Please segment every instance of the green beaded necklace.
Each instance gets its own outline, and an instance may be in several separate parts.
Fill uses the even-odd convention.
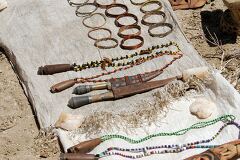
[[[221,121],[225,123],[233,121],[236,119],[235,116],[231,115],[224,115],[220,117],[213,120],[202,122],[200,122],[196,123],[189,127],[184,129],[178,130],[180,131],[165,133],[160,133],[149,135],[143,138],[137,140],[121,135],[119,135],[115,134],[102,136],[101,139],[102,142],[113,139],[121,139],[128,142],[128,143],[135,144],[141,143],[148,140],[152,138],[163,136],[178,136],[186,134],[189,131],[193,129],[198,129],[213,125],[214,124]]]

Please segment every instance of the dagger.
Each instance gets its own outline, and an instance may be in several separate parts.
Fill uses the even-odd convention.
[[[111,91],[104,93],[96,95],[91,96],[87,96],[73,97],[69,100],[68,105],[71,108],[75,109],[88,104],[102,101],[119,99],[122,98],[149,91],[150,90],[164,86],[170,82],[177,79],[181,79],[183,77],[181,76],[179,77],[175,77],[169,78],[162,80],[147,82],[129,85],[115,88],[112,88]]]

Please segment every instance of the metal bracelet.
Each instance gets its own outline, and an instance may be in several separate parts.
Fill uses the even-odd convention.
[[[142,19],[141,22],[143,25],[149,26],[159,23],[164,23],[166,20],[166,14],[164,12],[160,11],[152,11],[154,12],[149,12],[145,13],[145,14]],[[158,22],[150,22],[146,21],[146,19],[154,15],[159,15],[163,17],[162,21]]]
[[[91,33],[96,31],[103,30],[107,31],[109,34],[109,36],[103,38],[110,38],[111,38],[112,34],[111,30],[110,30],[106,28],[95,28],[91,30],[88,32],[88,36],[91,40],[92,39],[96,41],[102,39],[102,38],[93,38],[95,37],[91,36]]]
[[[142,5],[140,9],[141,12],[144,13],[156,11],[163,9],[161,8],[163,7],[161,2],[157,0],[150,0],[152,1],[148,1],[143,4]],[[148,11],[144,10],[143,8],[151,4],[157,4],[159,7],[155,9]]]
[[[139,36],[141,33],[141,27],[138,25],[127,25],[129,26],[124,26],[120,27],[119,31],[118,32],[118,36],[122,38],[126,38],[134,36]],[[130,29],[137,29],[138,31],[138,32],[131,34],[124,34],[121,32],[127,31],[125,30],[129,30]]]
[[[118,40],[114,38],[101,38],[103,39],[99,39],[95,41],[94,46],[100,49],[109,49],[114,48],[118,46]],[[100,44],[98,43],[105,41],[110,41],[108,40],[115,42],[116,44],[109,46],[98,45]]]
[[[160,23],[152,25],[151,25],[148,30],[149,35],[153,37],[158,37],[162,38],[166,36],[172,32],[173,30],[173,25],[169,23]],[[152,33],[151,30],[156,28],[161,26],[165,26],[170,28],[170,30],[164,33],[156,34]]]
[[[144,5],[142,4],[146,3],[146,1],[140,2],[135,2],[132,0],[129,1],[134,5]],[[139,0],[137,0],[137,1],[138,1]]]
[[[114,3],[116,4],[112,4],[107,7],[105,11],[105,15],[108,17],[116,18],[117,17],[122,14],[126,14],[128,11],[128,7],[126,5],[118,3]],[[118,14],[113,14],[109,13],[109,9],[114,8],[116,8],[119,7],[125,10],[125,12]]]
[[[77,6],[75,13],[77,15],[75,16],[82,17],[90,15],[95,12],[98,8],[98,6],[94,3],[86,3],[80,6]],[[95,7],[94,10],[87,12],[79,12],[79,10],[82,6],[83,8],[85,6],[94,6]]]
[[[134,50],[139,48],[143,46],[144,42],[144,41],[143,37],[139,36],[129,36],[125,38],[121,41],[120,46],[123,50]],[[137,39],[141,41],[139,44],[134,45],[130,46],[124,45],[125,41],[130,40],[131,39]]]
[[[94,0],[94,3],[98,5],[99,8],[104,9],[105,9],[111,5],[116,3],[116,0],[111,0],[114,1],[110,4],[104,4],[106,5],[98,3],[98,1],[96,0]]]
[[[83,5],[89,2],[89,0],[85,0],[85,2],[80,3],[72,2],[72,0],[67,0],[70,6],[74,7]]]
[[[89,28],[99,28],[105,25],[107,20],[105,15],[101,13],[94,13],[84,18],[82,22],[84,26],[88,27]],[[99,15],[104,18],[104,23],[98,26],[91,26],[85,23],[86,20],[89,19],[95,15]]]
[[[127,24],[130,25],[137,25],[138,23],[138,19],[136,15],[129,13],[125,13],[127,14],[122,14],[117,17],[116,17],[115,21],[115,25],[118,27],[127,26],[125,25],[124,25],[119,22],[120,19],[126,17],[131,17],[136,21],[132,24]]]

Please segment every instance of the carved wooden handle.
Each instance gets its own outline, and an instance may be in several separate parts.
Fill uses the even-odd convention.
[[[72,70],[73,70],[73,66],[69,64],[57,64],[55,65],[46,65],[42,67],[39,67],[38,71],[38,75],[51,75],[57,73],[66,72]]]
[[[102,142],[100,138],[96,138],[98,139],[89,140],[89,141],[82,142],[68,149],[68,152],[73,153],[78,153],[85,154],[90,152]]]
[[[86,154],[72,153],[61,153],[60,156],[60,160],[98,160],[99,158],[92,154]]]
[[[50,90],[53,94],[54,93],[60,92],[71,87],[75,85],[77,81],[75,80],[77,79],[72,79],[70,80],[64,81],[59,83],[52,86]]]

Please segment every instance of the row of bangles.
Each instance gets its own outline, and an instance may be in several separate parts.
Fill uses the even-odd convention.
[[[117,156],[122,157],[125,159],[139,159],[144,157],[148,157],[154,155],[158,155],[161,160],[160,155],[167,154],[184,152],[184,151],[196,149],[209,149],[203,153],[184,159],[187,160],[237,160],[240,156],[240,125],[236,121],[235,116],[231,115],[224,115],[209,121],[195,123],[190,127],[173,132],[160,133],[152,134],[140,139],[134,139],[121,135],[106,135],[99,138],[83,142],[80,143],[68,149],[68,153],[61,154],[60,159],[65,160],[71,160],[75,159],[82,160],[95,160],[111,156]],[[194,142],[190,142],[183,144],[165,144],[153,146],[146,146],[140,144],[154,138],[154,142],[156,142],[158,137],[166,137],[181,136],[192,130],[202,129],[210,126],[215,125],[220,122],[223,123],[217,132],[211,137],[207,139],[199,140]],[[105,142],[113,139],[121,141],[125,141],[130,144],[138,144],[139,148],[110,147],[103,151],[97,154],[88,154],[95,148]],[[235,126],[236,130],[239,134],[238,138],[234,141],[221,145],[212,143],[221,135],[223,130],[229,126]]]
[[[115,26],[119,27],[118,36],[122,38],[120,44],[120,48],[127,50],[134,50],[142,47],[144,43],[144,39],[141,35],[141,27],[138,23],[138,17],[133,14],[128,12],[128,7],[125,5],[120,3],[116,3],[116,0],[114,0],[109,4],[101,4],[96,0],[92,3],[88,3],[88,0],[84,2],[80,3],[76,3],[70,0],[68,0],[69,4],[77,7],[76,12],[77,17],[85,17],[83,20],[83,25],[86,27],[92,29],[88,33],[88,38],[95,40],[94,46],[100,49],[109,49],[114,48],[118,46],[118,40],[112,37],[112,30],[102,27],[106,24],[107,20],[106,16],[111,18],[115,18]],[[166,14],[161,10],[163,6],[161,2],[157,0],[150,0],[152,1],[147,0],[147,1],[141,4],[140,11],[145,14],[140,22],[144,25],[149,26],[148,32],[150,36],[155,37],[159,37],[161,38],[166,36],[172,32],[173,26],[169,23],[165,23],[166,19]],[[99,16],[103,18],[103,23],[99,25],[93,26],[86,23],[90,18],[93,18],[93,16]],[[108,36],[101,38],[97,38],[93,36],[93,32],[102,31],[107,32]],[[170,29],[163,33],[153,33],[154,28],[155,29],[159,27],[167,27]],[[147,21],[148,18],[154,16],[161,16],[161,17],[159,22],[151,22]],[[134,21],[130,24],[123,24],[119,22],[124,18],[130,18]],[[120,8],[124,10],[122,13],[114,14],[109,11],[115,8]],[[93,6],[94,8],[92,11],[82,12],[81,9],[87,6]],[[132,45],[126,45],[128,40],[138,40],[139,43]],[[148,10],[144,9],[146,7],[152,5],[150,4],[154,4],[158,6],[157,8],[152,10]],[[105,9],[105,15],[101,13],[94,13],[98,8]],[[111,45],[104,45],[100,43],[112,40],[113,44]],[[137,30],[130,34],[123,34],[131,30]],[[132,4],[136,5],[137,3],[131,1]]]

